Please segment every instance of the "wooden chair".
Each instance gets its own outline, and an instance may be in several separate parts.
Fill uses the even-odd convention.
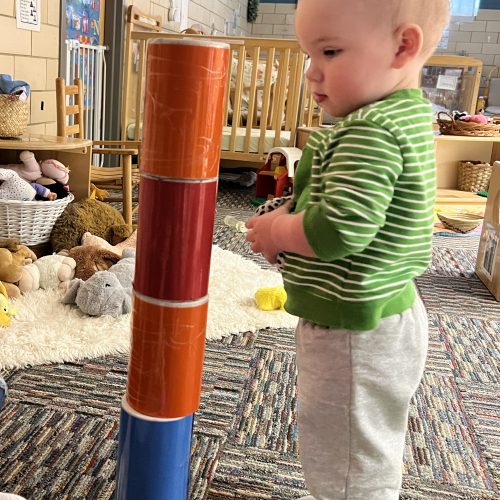
[[[132,198],[132,189],[140,182],[140,174],[138,166],[132,166],[132,156],[137,155],[140,163],[140,142],[128,141],[93,141],[94,146],[108,146],[108,148],[99,147],[91,149],[93,154],[117,155],[121,157],[121,167],[105,167],[91,166],[91,182],[101,189],[112,189],[122,191],[123,197],[106,197],[104,202],[123,202],[123,216],[126,223],[131,225],[133,214],[137,212],[138,205],[132,210],[132,203],[139,200]],[[81,79],[74,79],[74,85],[66,86],[64,78],[56,78],[57,127],[57,135],[64,137],[73,136],[84,139],[83,95]],[[74,95],[74,104],[70,105],[65,104],[67,95]],[[67,116],[74,115],[74,125],[67,126]]]
[[[486,88],[484,96],[479,97],[477,110],[479,111],[484,110],[484,115],[492,115],[500,113],[500,66],[496,66],[491,71],[488,76]]]

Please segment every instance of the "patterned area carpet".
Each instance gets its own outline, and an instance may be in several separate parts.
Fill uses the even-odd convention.
[[[428,309],[430,322],[430,348],[425,375],[411,406],[404,462],[404,481],[401,500],[500,500],[500,306],[473,273],[479,237],[434,237],[433,261],[426,274],[416,281]],[[201,406],[196,415],[192,448],[192,475],[190,500],[257,499],[292,500],[307,494],[300,466],[296,424],[297,394],[295,382],[293,331],[266,329],[259,332],[234,335],[207,344]],[[120,399],[126,387],[127,356],[108,356],[103,358],[59,365],[42,366],[3,373],[10,387],[10,397],[0,416],[0,490],[18,493],[31,500],[44,499],[113,499],[118,433]],[[263,258],[251,254],[244,236],[223,225],[223,218],[230,213],[243,220],[252,215],[251,190],[233,187],[221,182],[214,240],[217,245],[251,259],[269,269]]]

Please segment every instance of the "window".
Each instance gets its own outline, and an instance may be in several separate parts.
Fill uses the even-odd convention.
[[[451,0],[451,11],[452,21],[457,22],[473,22],[479,8],[480,0]]]

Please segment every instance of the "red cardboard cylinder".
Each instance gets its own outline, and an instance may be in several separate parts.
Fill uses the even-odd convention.
[[[180,418],[194,413],[199,406],[201,392],[202,374],[208,306],[208,299],[198,305],[180,304],[186,307],[170,307],[148,301],[134,294],[133,307],[132,335],[127,390],[127,399],[131,407],[143,414],[158,418]]]
[[[210,178],[218,176],[229,54],[228,45],[216,42],[184,39],[186,40],[153,40],[148,44],[147,53],[146,84],[141,162],[141,171],[147,174],[172,178]]]
[[[161,300],[178,301],[197,300],[208,295],[208,285],[216,204],[217,181],[213,180],[209,182],[184,182],[166,181],[144,177],[141,181],[139,223],[140,230],[138,240],[134,289],[145,296]]]

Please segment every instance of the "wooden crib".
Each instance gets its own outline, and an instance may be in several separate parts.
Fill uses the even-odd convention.
[[[230,46],[230,52],[223,129],[221,159],[248,162],[258,162],[274,146],[286,147],[295,145],[297,126],[313,126],[313,120],[321,120],[322,112],[315,104],[307,88],[304,76],[305,56],[300,50],[296,40],[289,40],[254,38],[218,37],[194,35],[142,32],[133,30],[127,41],[126,57],[132,61],[132,44],[138,44],[138,63],[134,69],[130,63],[128,70],[135,75],[128,74],[126,65],[122,130],[124,140],[140,140],[142,125],[142,103],[144,91],[145,57],[147,40],[154,38],[174,39],[195,38],[215,40],[226,43]],[[132,110],[130,95],[135,96],[136,106]]]

